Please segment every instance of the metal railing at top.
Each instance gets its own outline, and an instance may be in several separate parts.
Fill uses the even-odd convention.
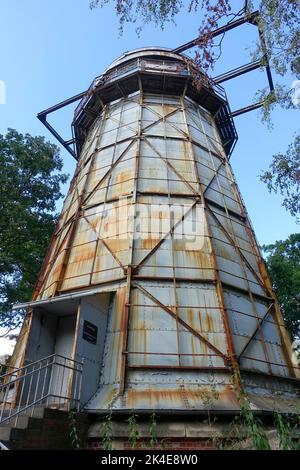
[[[73,409],[79,410],[82,381],[83,363],[57,354],[53,354],[34,362],[32,362],[20,368],[12,370],[0,376],[0,425],[7,422],[16,424],[20,415],[33,416],[37,406],[68,410]]]
[[[155,59],[138,58],[120,66],[105,74],[96,77],[84,96],[79,103],[74,112],[74,120],[78,116],[87,103],[97,87],[114,81],[139,70],[142,71],[172,74],[186,76],[190,76],[199,75],[199,71],[188,63],[177,61],[167,61]],[[223,100],[227,101],[226,94],[224,88],[217,84],[210,78],[203,74],[203,79],[208,86]]]

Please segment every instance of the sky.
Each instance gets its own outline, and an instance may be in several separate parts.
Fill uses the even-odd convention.
[[[5,104],[0,104],[0,133],[5,135],[7,128],[16,128],[19,132],[45,136],[50,142],[58,143],[36,117],[37,113],[88,88],[94,78],[102,73],[107,66],[125,51],[146,46],[160,46],[174,48],[196,37],[201,19],[200,14],[189,14],[185,11],[176,17],[176,24],[167,24],[163,31],[152,24],[144,27],[140,36],[136,35],[135,26],[131,24],[126,25],[123,35],[119,36],[117,15],[110,3],[101,9],[89,9],[90,0],[0,0],[0,86],[5,86]],[[233,169],[260,244],[272,243],[300,230],[299,226],[281,205],[281,197],[269,193],[266,187],[259,179],[259,173],[268,168],[274,153],[285,152],[299,126],[299,117],[296,110],[285,111],[279,109],[273,112],[272,118],[274,126],[272,132],[261,122],[259,110],[234,118],[239,139],[231,158]],[[256,27],[246,25],[227,34],[222,43],[222,56],[211,76],[216,75],[249,62],[249,51],[257,38]],[[256,90],[266,85],[266,75],[258,70],[224,84],[232,110],[251,104]],[[71,138],[70,127],[74,106],[53,116],[50,120],[64,137]],[[70,155],[61,147],[64,164],[63,171],[72,175],[76,164]],[[9,345],[0,339],[0,355]],[[287,83],[293,84],[293,76],[287,78]],[[243,1],[236,0],[238,10]],[[67,184],[63,189],[64,194],[68,188]]]

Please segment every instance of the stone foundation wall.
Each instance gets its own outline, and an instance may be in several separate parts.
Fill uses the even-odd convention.
[[[67,412],[56,410],[46,409],[42,419],[36,418],[30,418],[26,429],[19,429],[13,428],[11,432],[11,437],[9,443],[9,448],[12,450],[64,450],[73,449],[72,442],[70,436],[70,429],[68,416]],[[88,414],[83,413],[77,413],[76,418],[80,439],[84,447],[86,444],[86,437],[90,422]]]
[[[139,435],[136,448],[149,450],[153,449],[158,450],[207,450],[218,449],[219,441],[225,439],[229,431],[229,424],[225,423],[215,424],[208,424],[207,422],[167,421],[158,420],[155,433],[156,437],[151,436],[150,424],[146,422],[141,422],[137,425],[136,429]],[[113,437],[111,443],[113,449],[118,450],[129,450],[132,448],[129,441],[130,427],[128,423],[124,421],[113,421],[111,428]],[[90,427],[88,433],[88,448],[96,450],[103,449],[102,441],[103,423],[97,420]]]
[[[138,437],[135,449],[152,450],[222,450],[226,449],[245,450],[253,449],[253,444],[251,439],[247,435],[247,430],[240,426],[238,428],[233,426],[230,421],[225,418],[212,419],[211,422],[204,421],[195,421],[192,417],[191,421],[175,420],[169,420],[158,418],[157,420],[155,433],[156,439],[151,438],[150,423],[140,419],[136,427]],[[132,447],[129,439],[130,431],[130,427],[125,418],[121,421],[112,421],[111,426],[112,438],[111,443],[112,449],[119,450],[130,450]],[[102,438],[103,428],[103,424],[98,417],[90,426],[87,435],[87,448],[91,450],[99,450],[103,449]],[[280,450],[280,442],[278,434],[272,425],[266,422],[264,427],[271,449],[276,450]],[[300,430],[294,433],[296,440],[300,438]]]

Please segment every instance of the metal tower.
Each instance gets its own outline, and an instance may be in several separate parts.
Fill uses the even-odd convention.
[[[251,224],[229,162],[229,157],[237,138],[232,116],[245,112],[248,108],[231,113],[224,90],[217,83],[228,79],[228,74],[213,82],[180,53],[160,48],[143,48],[124,54],[93,82],[89,90],[41,113],[39,117],[78,161],[75,173],[37,282],[33,300],[16,308],[26,308],[28,313],[10,365],[34,373],[34,381],[22,388],[19,380],[10,396],[14,403],[43,403],[45,395],[52,406],[74,400],[85,411],[100,413],[112,409],[120,413],[128,412],[195,415],[208,412],[235,413],[240,409],[239,394],[246,393],[252,408],[260,412],[289,411],[295,408],[299,370],[293,362],[291,346]],[[74,137],[72,141],[64,141],[46,120],[49,113],[79,99],[72,124]],[[53,373],[54,364],[59,368]]]
[[[85,359],[81,402],[89,410],[104,410],[110,407],[120,410],[201,410],[207,408],[207,396],[212,410],[238,410],[237,390],[244,388],[257,409],[273,409],[276,395],[276,407],[285,408],[295,387],[296,368],[292,362],[290,344],[250,222],[229,163],[229,154],[237,138],[224,90],[199,72],[195,83],[195,71],[182,55],[158,48],[148,48],[127,53],[111,65],[103,75],[97,78],[76,109],[73,123],[78,162],[74,176],[38,280],[33,300],[27,307],[45,317],[43,327],[31,326],[24,360],[37,360],[42,347],[44,356],[55,352],[79,361]],[[38,343],[37,336],[50,335],[54,317],[61,321],[54,344]]]

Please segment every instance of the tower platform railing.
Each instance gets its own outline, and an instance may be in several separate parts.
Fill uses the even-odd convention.
[[[138,58],[132,60],[126,64],[122,64],[111,71],[103,74],[95,78],[88,90],[75,109],[74,114],[74,121],[78,117],[87,104],[90,98],[97,88],[113,82],[120,79],[135,73],[140,72],[159,73],[157,74],[165,73],[169,75],[175,75],[185,77],[190,77],[195,80],[202,80],[206,86],[209,86],[213,91],[222,101],[227,102],[227,98],[224,88],[216,83],[206,75],[198,70],[189,63],[182,61],[175,61],[156,59]]]

